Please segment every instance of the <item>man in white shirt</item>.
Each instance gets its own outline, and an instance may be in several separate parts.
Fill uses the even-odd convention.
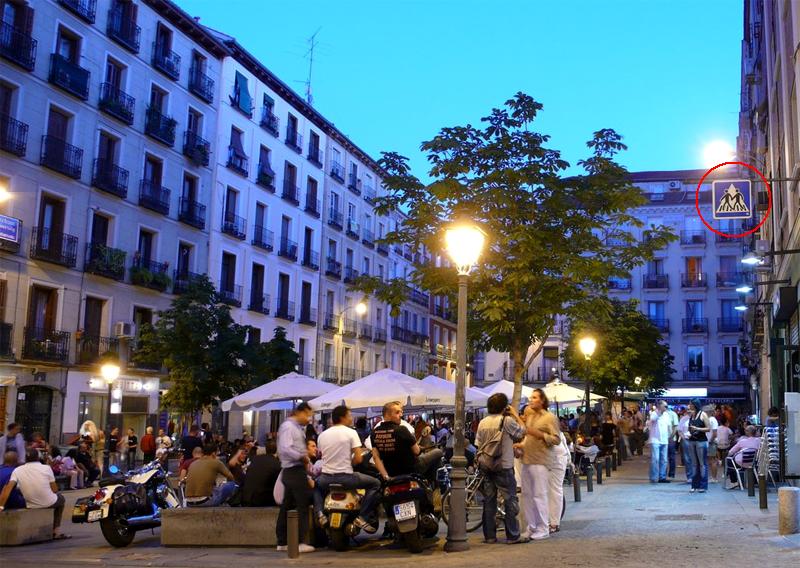
[[[689,423],[692,415],[684,408],[683,413],[680,418],[678,426],[678,434],[680,439],[682,458],[686,476],[686,482],[690,484],[692,480],[693,471],[694,469],[691,460],[691,454],[689,450],[688,442],[691,435],[689,431]]]
[[[26,508],[34,509],[49,508],[54,509],[53,535],[54,539],[70,538],[59,531],[66,499],[58,491],[52,468],[40,462],[38,450],[34,448],[28,448],[25,455],[26,462],[13,471],[8,482],[0,493],[0,512],[4,510],[4,506],[14,488],[18,486],[26,502]]]
[[[713,413],[713,408],[707,411],[711,428],[706,434],[708,441],[708,463],[710,471],[710,483],[718,483],[717,429],[718,431],[719,424]]]
[[[651,461],[649,478],[651,483],[669,483],[667,476],[668,446],[670,436],[674,434],[672,420],[667,409],[667,403],[663,400],[659,400],[655,410],[651,411],[648,422],[649,442],[651,449]]]
[[[320,434],[317,443],[321,456],[321,474],[317,477],[314,495],[314,505],[319,525],[324,527],[328,521],[323,512],[324,499],[331,484],[338,484],[348,489],[363,489],[367,492],[362,500],[359,515],[354,522],[355,526],[371,534],[376,532],[375,511],[380,499],[380,481],[373,477],[353,471],[353,466],[362,463],[362,444],[357,432],[352,428],[353,420],[349,409],[343,405],[335,408],[332,413],[332,426]]]
[[[668,472],[667,477],[674,480],[676,472],[676,450],[678,445],[677,440],[677,431],[679,424],[679,418],[676,412],[672,409],[668,407],[666,412],[669,414],[671,423],[671,432],[668,445]]]

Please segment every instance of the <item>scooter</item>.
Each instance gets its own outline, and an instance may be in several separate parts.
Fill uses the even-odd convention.
[[[389,529],[395,534],[396,538],[404,543],[410,552],[415,553],[422,552],[425,538],[430,538],[438,534],[439,524],[439,514],[434,507],[433,493],[428,483],[423,476],[416,474],[409,474],[391,478],[383,483],[383,503],[386,510]]]
[[[344,551],[348,549],[350,538],[359,534],[360,530],[353,523],[358,516],[364,492],[354,489],[347,489],[337,484],[331,484],[328,489],[328,493],[325,498],[323,512],[328,517],[327,530],[331,544],[336,551]]]

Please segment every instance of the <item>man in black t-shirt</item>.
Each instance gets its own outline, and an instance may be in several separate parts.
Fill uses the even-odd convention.
[[[267,440],[265,445],[266,455],[256,455],[251,461],[246,473],[242,490],[242,505],[247,506],[259,507],[268,506],[275,506],[274,495],[274,487],[281,470],[280,460],[276,457],[277,447],[275,440]]]
[[[383,408],[383,422],[374,429],[371,435],[371,440],[375,465],[385,480],[391,477],[418,472],[429,478],[431,472],[440,461],[443,455],[442,450],[434,449],[420,455],[421,450],[414,436],[405,426],[401,425],[403,410],[402,404],[396,401],[385,404]]]
[[[200,435],[200,428],[195,424],[190,427],[189,434],[190,435],[182,437],[181,442],[181,447],[183,454],[184,460],[192,459],[192,453],[195,447],[202,448],[203,446],[203,441]]]

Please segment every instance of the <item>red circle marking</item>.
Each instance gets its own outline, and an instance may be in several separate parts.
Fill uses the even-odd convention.
[[[701,220],[706,227],[713,232],[724,237],[731,238],[737,238],[746,236],[751,234],[758,230],[764,223],[770,215],[772,207],[772,199],[771,186],[763,174],[756,168],[749,164],[742,162],[723,162],[709,169],[701,178],[696,190],[696,210]],[[700,211],[699,202],[699,195],[700,189],[706,177],[715,170],[726,165],[738,165],[746,167],[756,173],[762,180],[767,188],[768,196],[768,208],[766,213],[760,223],[751,230],[739,234],[731,235],[714,229],[705,219]],[[754,204],[750,203],[752,209]],[[712,210],[714,205],[712,201]]]

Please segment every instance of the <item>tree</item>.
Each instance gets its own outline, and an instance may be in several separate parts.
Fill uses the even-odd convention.
[[[630,390],[660,391],[671,378],[673,371],[672,364],[674,359],[659,329],[643,314],[638,310],[636,301],[625,302],[615,299],[596,298],[594,302],[588,302],[581,311],[570,323],[566,349],[564,353],[564,369],[572,376],[591,380],[593,392],[612,398],[619,387]],[[591,335],[598,341],[597,348],[590,362],[586,361],[578,346],[578,339],[585,335]],[[634,380],[638,376],[643,380],[637,387]]]
[[[383,182],[388,194],[377,201],[377,212],[404,211],[406,220],[382,240],[387,243],[407,243],[416,248],[424,246],[429,253],[443,254],[444,229],[450,220],[466,218],[480,225],[488,233],[489,244],[469,278],[469,343],[473,349],[510,352],[515,385],[514,404],[519,402],[523,374],[539,351],[526,358],[530,345],[541,344],[553,329],[556,314],[568,314],[597,291],[606,290],[609,277],[623,276],[675,238],[665,226],[646,228],[644,240],[637,239],[629,230],[643,225],[627,211],[645,202],[639,190],[630,184],[627,171],[613,159],[625,146],[617,133],[609,129],[599,130],[587,144],[591,155],[577,163],[584,174],[564,177],[568,164],[558,151],[545,146],[550,138],[531,129],[542,105],[521,92],[482,120],[482,129],[470,125],[444,128],[433,139],[422,144],[431,165],[429,175],[434,181],[427,185],[411,174],[407,158],[391,151],[383,153],[380,163],[386,173]],[[454,269],[423,261],[416,263],[410,279],[432,293],[456,298],[457,276]],[[353,286],[390,305],[395,316],[408,291],[398,279],[386,283],[375,277],[361,277]]]
[[[273,338],[268,342],[255,346],[256,352],[253,361],[255,386],[269,382],[296,369],[299,362],[300,356],[294,349],[294,343],[286,337],[286,330],[280,326],[275,328]]]

